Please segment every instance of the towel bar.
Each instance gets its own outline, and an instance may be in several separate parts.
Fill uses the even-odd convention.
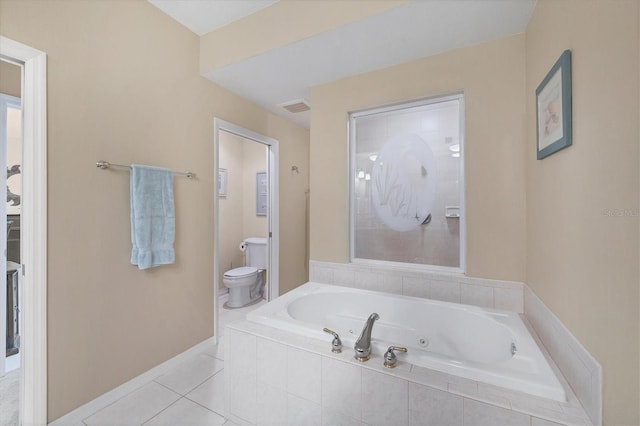
[[[129,170],[130,166],[119,164],[111,163],[107,161],[101,160],[96,162],[96,167],[105,170],[111,168],[120,168]],[[186,172],[173,172],[174,175],[185,176],[190,179],[192,179],[197,175],[189,171]]]

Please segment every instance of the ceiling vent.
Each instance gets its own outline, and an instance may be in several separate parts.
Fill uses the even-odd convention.
[[[280,105],[281,107],[285,109],[291,113],[299,113],[303,112],[308,111],[310,110],[310,106],[303,100],[296,100],[298,101],[293,101],[281,104]]]

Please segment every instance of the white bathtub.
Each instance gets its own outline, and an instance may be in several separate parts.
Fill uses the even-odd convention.
[[[560,401],[566,401],[565,391],[518,314],[512,312],[342,287],[309,282],[248,314],[247,320],[327,341],[328,348],[333,337],[321,330],[326,327],[338,333],[343,343],[343,351],[351,351],[369,315],[375,311],[381,318],[373,325],[372,340],[372,354],[381,356],[390,345],[407,347],[409,352],[397,354],[399,361],[530,394]],[[515,356],[511,351],[515,346]]]

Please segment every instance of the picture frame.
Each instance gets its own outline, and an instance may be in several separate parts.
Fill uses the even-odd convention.
[[[572,145],[572,101],[571,78],[571,50],[565,50],[536,89],[537,160],[541,160],[568,146]]]
[[[218,197],[223,197],[221,198],[227,197],[227,170],[223,168],[219,168],[218,171]]]
[[[256,175],[256,216],[267,216],[268,208],[268,177],[266,172],[257,172]]]

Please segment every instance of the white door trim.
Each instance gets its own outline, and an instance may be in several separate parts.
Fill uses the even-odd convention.
[[[219,241],[218,237],[219,221],[218,173],[219,165],[219,131],[225,131],[246,139],[252,140],[268,146],[269,150],[268,156],[269,168],[269,199],[268,214],[270,238],[268,238],[269,249],[268,276],[267,301],[272,300],[279,296],[279,197],[278,193],[279,181],[278,165],[279,161],[279,141],[218,118],[214,118],[214,210],[214,314],[214,337],[219,336],[218,329],[218,296],[219,282],[218,278],[219,260],[218,256],[219,250]]]
[[[0,36],[0,56],[15,63],[22,65],[23,149],[21,236],[21,247],[23,298],[21,317],[22,330],[21,343],[22,360],[21,365],[20,425],[46,425],[47,421],[47,167],[46,53],[7,38]]]

